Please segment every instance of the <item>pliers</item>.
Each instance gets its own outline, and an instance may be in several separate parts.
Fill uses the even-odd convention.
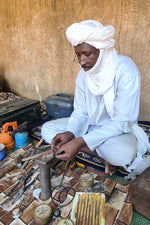
[[[33,184],[34,184],[35,180],[36,182],[37,176],[33,179],[34,180],[30,182],[30,183],[22,185],[22,186],[19,190],[15,195],[14,199],[12,203],[13,205],[20,197],[21,199],[21,197],[28,188]]]
[[[32,167],[30,171],[29,169],[29,172],[22,177],[16,184],[8,193],[6,196],[8,196],[15,191],[16,191],[16,188],[22,181],[24,186],[25,185],[27,181],[32,175],[35,171],[34,167],[33,169]]]
[[[83,168],[84,169],[87,167],[83,164],[76,161],[73,161],[72,165],[70,167],[71,170],[74,170],[74,168],[79,167]]]

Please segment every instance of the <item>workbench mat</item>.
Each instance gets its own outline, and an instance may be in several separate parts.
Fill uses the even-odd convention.
[[[99,172],[95,173],[88,168],[88,170],[76,167],[72,169],[68,169],[64,177],[63,185],[72,187],[69,192],[67,198],[72,198],[74,192],[82,192],[88,190],[81,187],[79,181],[79,177],[84,173],[88,172],[93,174],[96,182],[102,182],[105,187],[104,192],[106,196],[107,201],[106,206],[106,225],[116,224],[120,224],[122,223],[127,225],[131,224],[132,216],[132,205],[130,201],[130,186],[124,186],[104,176],[104,172]],[[15,203],[11,205],[11,201],[7,204],[3,202],[8,198],[5,198],[6,195],[12,188],[21,177],[22,176],[18,168],[13,170],[0,179],[0,225],[35,225],[34,214],[35,207],[39,205],[39,203],[43,203],[40,199],[33,196],[33,192],[35,192],[35,190],[39,190],[40,186],[39,177],[40,179],[38,167],[32,159],[24,170],[24,173],[31,168],[35,168],[37,178],[35,182],[29,189],[25,191],[23,198],[22,198]],[[57,175],[51,177],[51,184],[53,188],[60,183],[65,166],[65,162],[60,162],[56,168]],[[72,205],[72,201],[68,206],[60,208],[61,210],[61,214],[63,217],[70,216]],[[9,154],[9,158],[15,159],[19,154],[23,155],[27,153],[21,149]],[[23,213],[17,218],[13,218],[13,210],[19,206]],[[62,218],[58,217],[59,218],[52,218],[48,224],[51,225],[57,224],[55,223]],[[56,207],[50,199],[46,202],[51,205],[53,211]]]
[[[85,153],[80,153],[82,152],[78,153],[76,157],[76,161],[85,165],[86,166],[90,166],[96,169],[104,171],[104,165],[102,161],[96,157],[94,157]],[[49,118],[41,120],[41,121],[38,125],[33,128],[31,133],[31,137],[37,140],[40,140],[41,138],[41,128],[42,124],[53,119],[54,118],[50,117]],[[146,121],[139,121],[139,126],[143,128],[143,129],[147,134],[150,140],[150,122]],[[124,168],[119,167],[116,173],[117,175],[125,177],[123,176],[125,176],[129,173],[123,169]],[[46,141],[45,144],[47,144]]]

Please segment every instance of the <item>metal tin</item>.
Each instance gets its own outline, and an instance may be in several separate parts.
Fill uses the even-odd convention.
[[[73,221],[69,219],[65,218],[67,219],[63,219],[59,221],[58,221],[57,225],[74,225]]]
[[[16,149],[19,149],[27,146],[29,142],[28,139],[28,132],[23,132],[19,133],[19,132],[15,134],[15,145]]]
[[[4,144],[0,143],[0,161],[1,161],[6,157],[6,153]]]
[[[52,210],[50,206],[51,205],[45,204],[43,203],[36,207],[34,214],[34,218],[36,223],[39,224],[43,224],[47,223],[50,219],[51,218]]]
[[[82,187],[87,188],[91,187],[92,186],[94,182],[94,178],[93,174],[87,173],[83,174],[82,174],[79,179],[79,182]]]

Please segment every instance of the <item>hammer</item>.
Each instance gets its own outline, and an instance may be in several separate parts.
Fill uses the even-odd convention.
[[[17,160],[13,160],[13,161],[9,163],[9,164],[4,167],[0,169],[0,177],[1,179],[4,175],[5,177],[5,174],[9,172],[15,168],[17,168]],[[36,146],[38,147],[42,144],[43,140],[44,139],[40,139],[40,140]]]

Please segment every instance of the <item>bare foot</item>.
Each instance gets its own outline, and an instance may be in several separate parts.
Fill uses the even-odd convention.
[[[105,173],[111,176],[114,174],[115,174],[115,173],[117,170],[117,166],[114,166],[109,163],[106,161],[104,161],[105,167]]]

